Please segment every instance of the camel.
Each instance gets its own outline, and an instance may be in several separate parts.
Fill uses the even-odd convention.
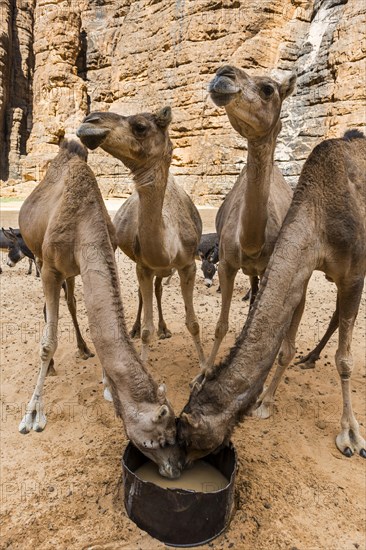
[[[126,330],[118,276],[114,253],[116,246],[115,230],[106,209],[94,175],[86,162],[86,149],[79,143],[65,140],[42,181],[25,201],[20,211],[19,222],[24,240],[39,262],[46,303],[46,324],[40,346],[41,367],[35,389],[18,430],[25,435],[31,430],[42,431],[47,421],[43,406],[43,387],[46,375],[57,347],[57,332],[60,291],[63,281],[73,288],[73,282],[76,275],[81,275],[92,340],[101,363],[111,391],[116,412],[123,420],[127,435],[142,452],[157,463],[162,474],[172,478],[178,476],[175,440],[175,419],[174,412],[166,396],[165,385],[158,386],[139,359]]]
[[[305,163],[290,207],[260,286],[258,295],[249,313],[247,321],[235,345],[226,358],[211,371],[211,378],[202,376],[201,385],[192,388],[189,400],[182,412],[178,426],[178,439],[185,448],[188,462],[210,453],[228,441],[235,426],[256,402],[283,340],[278,368],[268,393],[262,398],[269,403],[283,373],[295,354],[295,337],[302,315],[308,281],[314,270],[321,270],[337,285],[339,321],[338,345],[335,361],[341,382],[343,402],[340,433],[336,437],[336,447],[348,458],[356,452],[366,459],[366,443],[360,432],[358,423],[353,412],[351,398],[351,377],[353,366],[351,348],[353,327],[359,308],[366,270],[366,138],[360,131],[352,130],[346,132],[343,138],[322,141],[312,152]]]
[[[277,137],[281,129],[280,115],[282,103],[293,91],[297,75],[292,74],[280,83],[266,76],[252,77],[240,68],[227,65],[220,68],[209,85],[209,91],[214,104],[225,107],[230,122],[236,131],[248,140],[248,150],[247,165],[243,169],[234,186],[224,200],[216,216],[216,229],[220,239],[219,252],[220,261],[218,270],[221,293],[221,311],[216,327],[214,344],[206,365],[208,369],[212,367],[222,341],[228,330],[228,320],[235,278],[239,269],[249,276],[251,287],[250,305],[253,304],[258,288],[259,279],[264,273],[282,224],[291,202],[292,191],[278,168],[274,163],[274,153]]]
[[[87,116],[78,130],[77,135],[88,148],[94,149],[98,146],[123,162],[132,172],[136,190],[121,207],[114,218],[118,244],[125,254],[135,262],[144,313],[141,333],[142,345],[141,359],[147,362],[149,345],[154,333],[153,314],[153,279],[156,275],[155,289],[159,311],[159,335],[165,337],[170,335],[162,315],[161,304],[162,287],[160,279],[171,275],[173,269],[177,269],[180,279],[181,289],[186,311],[186,325],[193,338],[201,367],[206,363],[200,339],[200,331],[193,304],[193,293],[196,269],[195,256],[202,230],[202,224],[198,211],[185,191],[176,184],[169,172],[172,153],[172,144],[169,137],[168,129],[172,116],[170,107],[166,107],[155,113],[144,113],[126,117],[110,112],[94,112]],[[133,331],[137,331],[135,322]]]

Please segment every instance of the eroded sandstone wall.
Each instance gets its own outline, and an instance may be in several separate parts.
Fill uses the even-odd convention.
[[[180,183],[200,202],[220,203],[245,163],[246,143],[231,127],[223,110],[215,107],[207,96],[206,86],[217,68],[224,63],[234,63],[252,72],[263,73],[277,69],[280,73],[297,70],[298,84],[295,94],[283,105],[283,126],[275,158],[291,184],[295,184],[304,159],[315,144],[325,137],[336,137],[349,127],[365,127],[366,44],[365,40],[366,4],[357,0],[249,0],[245,1],[227,0],[128,1],[124,0],[21,0],[31,14],[32,32],[22,32],[29,24],[23,13],[20,40],[21,59],[26,64],[30,35],[33,60],[27,73],[31,78],[31,103],[27,107],[26,156],[23,146],[13,149],[16,136],[23,131],[19,122],[14,121],[6,129],[5,141],[9,144],[8,158],[13,176],[22,181],[38,181],[45,171],[48,161],[55,154],[60,137],[73,134],[83,116],[92,110],[115,110],[121,113],[157,109],[167,103],[173,107],[174,117],[171,133],[175,147],[172,169]],[[130,191],[130,180],[122,164],[98,150],[88,156],[105,195],[124,196]],[[20,106],[10,103],[6,64],[7,39],[0,35],[0,117],[0,125],[4,113]],[[10,23],[18,25],[13,13]]]
[[[33,46],[33,21],[35,0],[2,0],[0,7],[0,162],[0,178],[11,178],[20,179],[22,174],[21,158],[25,156],[27,151],[27,142],[32,126],[33,99],[32,86],[34,69]]]

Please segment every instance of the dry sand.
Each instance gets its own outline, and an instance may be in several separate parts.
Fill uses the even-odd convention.
[[[153,550],[165,547],[140,529],[126,516],[122,500],[120,459],[127,442],[121,422],[115,417],[112,405],[103,400],[100,363],[96,357],[85,361],[76,357],[75,340],[66,304],[61,300],[59,346],[55,356],[57,376],[47,378],[44,393],[48,422],[45,432],[20,435],[17,428],[27,402],[33,391],[38,370],[38,344],[43,325],[42,314],[43,297],[40,281],[33,276],[26,276],[27,262],[22,262],[12,269],[5,267],[2,260],[3,273],[0,277],[2,317],[1,391],[2,395],[1,475],[2,503],[1,549],[130,549]],[[304,371],[292,364],[278,390],[273,416],[270,420],[248,419],[234,432],[233,441],[240,456],[236,490],[237,510],[226,532],[204,548],[250,550],[329,550],[365,549],[365,462],[358,455],[349,459],[339,454],[334,442],[339,426],[341,411],[340,384],[334,362],[337,338],[335,334],[314,371]],[[167,383],[169,397],[178,413],[188,398],[190,380],[199,372],[193,345],[184,325],[184,309],[176,274],[169,285],[164,288],[164,310],[167,323],[173,334],[171,339],[153,342],[148,366],[156,380]],[[313,347],[325,330],[335,304],[335,286],[325,281],[324,274],[316,273],[310,284],[306,310],[298,336],[298,353]],[[365,436],[365,301],[364,297],[354,334],[353,349],[354,354],[353,397],[354,408]],[[201,323],[206,353],[210,349],[220,305],[217,283],[210,290],[203,286],[202,273],[198,270],[195,297],[196,309]],[[230,330],[222,346],[220,356],[227,353],[246,318],[249,305],[240,300],[248,287],[248,279],[239,273],[236,280],[230,319]],[[118,263],[127,325],[132,327],[137,303],[134,264],[119,252]],[[79,318],[83,333],[90,343],[81,282],[78,277],[76,288]],[[204,231],[213,230],[215,210],[203,210]],[[17,226],[15,211],[3,217],[2,224]]]

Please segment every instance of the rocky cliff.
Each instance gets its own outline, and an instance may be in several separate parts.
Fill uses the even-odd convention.
[[[13,190],[27,192],[31,186],[24,183],[40,180],[50,159],[55,155],[60,137],[72,135],[85,114],[93,110],[114,110],[121,113],[155,109],[167,103],[173,107],[174,118],[171,133],[175,147],[172,169],[178,180],[194,197],[197,203],[219,203],[235,180],[245,161],[246,143],[231,127],[222,109],[215,107],[207,96],[206,86],[217,68],[228,61],[254,73],[298,71],[298,82],[295,94],[284,104],[283,121],[276,158],[289,182],[295,184],[304,159],[315,144],[325,137],[336,137],[349,127],[365,127],[366,44],[365,40],[366,4],[357,0],[216,0],[178,0],[171,2],[164,0],[81,0],[3,0],[1,7],[0,52],[0,136],[1,178],[10,181]],[[90,153],[90,161],[105,195],[125,196],[131,188],[128,176],[121,164],[102,152]]]

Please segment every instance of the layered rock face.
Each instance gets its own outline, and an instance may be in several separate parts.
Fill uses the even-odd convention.
[[[296,92],[283,105],[283,126],[276,153],[276,159],[289,182],[294,186],[304,160],[314,145],[324,138],[339,136],[349,127],[362,128],[365,124],[366,48],[364,34],[366,4],[357,0],[276,0],[272,1],[200,0],[178,0],[174,2],[151,0],[83,0],[79,3],[65,0],[3,0],[0,42],[0,117],[1,179],[13,178],[21,183],[14,188],[21,191],[25,181],[40,181],[49,161],[56,153],[60,137],[73,135],[83,116],[94,110],[111,110],[124,114],[157,109],[166,104],[172,105],[174,118],[170,133],[175,147],[172,169],[178,180],[198,203],[219,204],[234,182],[246,160],[246,142],[230,126],[224,110],[214,106],[207,94],[207,85],[220,65],[229,63],[238,65],[253,74],[271,74],[279,78],[288,71],[297,70],[298,82]],[[121,163],[99,149],[88,156],[105,196],[126,196],[131,190],[130,178]]]
[[[32,126],[32,111],[33,107],[32,86],[32,80],[34,68],[33,45],[33,19],[35,0],[3,0],[0,6],[0,179],[19,178],[22,172],[20,164],[21,157],[26,155],[26,145]]]

